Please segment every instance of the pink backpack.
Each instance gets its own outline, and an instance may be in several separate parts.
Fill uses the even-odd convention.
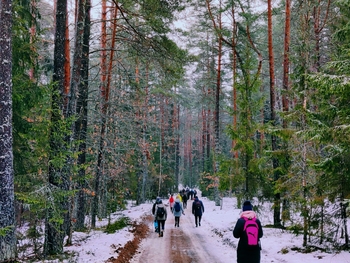
[[[253,246],[258,245],[258,238],[259,228],[255,218],[250,219],[245,217],[243,217],[245,220],[244,229],[242,229],[246,232],[247,236],[248,244],[249,245]]]

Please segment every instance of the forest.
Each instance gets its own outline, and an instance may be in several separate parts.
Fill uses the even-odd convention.
[[[61,0],[2,0],[0,7],[0,262],[16,262],[19,249],[17,239],[26,239],[33,250],[33,259],[51,258],[63,252],[63,247],[70,244],[73,231],[84,231],[95,228],[97,221],[124,207],[127,199],[140,204],[178,192],[178,185],[198,188],[219,207],[224,196],[235,196],[240,200],[256,198],[260,202],[273,202],[273,223],[271,227],[288,229],[303,236],[303,246],[331,247],[346,250],[350,248],[347,224],[350,211],[350,0]],[[290,214],[300,214],[303,224],[294,223]],[[16,230],[24,225],[28,229],[25,235],[19,235]],[[86,218],[92,218],[88,225]]]

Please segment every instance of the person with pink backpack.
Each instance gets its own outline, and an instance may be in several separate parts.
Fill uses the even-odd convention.
[[[253,210],[253,206],[249,200],[246,200],[243,205],[243,211],[240,218],[238,220],[233,231],[233,236],[240,239],[239,240],[237,251],[237,263],[260,263],[260,252],[261,248],[260,243],[260,239],[263,235],[263,232],[260,220],[256,218],[256,214]]]

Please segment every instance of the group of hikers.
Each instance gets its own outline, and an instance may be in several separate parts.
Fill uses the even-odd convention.
[[[170,210],[173,215],[175,219],[175,227],[180,227],[180,219],[181,215],[185,215],[184,211],[187,207],[187,200],[193,200],[192,207],[192,213],[195,218],[195,226],[197,227],[201,225],[202,214],[204,213],[204,206],[202,201],[198,197],[196,191],[193,191],[191,196],[190,192],[184,189],[179,192],[177,195],[169,194],[168,204],[167,204],[170,208]],[[165,224],[168,215],[166,207],[163,203],[163,201],[160,197],[156,197],[156,201],[153,205],[152,209],[152,213],[154,216],[154,221],[155,231],[159,234],[159,238],[163,236]]]
[[[237,221],[233,231],[233,236],[239,239],[237,250],[237,263],[260,263],[260,258],[261,250],[260,239],[263,235],[261,223],[257,218],[252,206],[251,202],[248,200],[243,203],[241,216]],[[169,194],[168,205],[172,214],[175,218],[175,227],[179,227],[181,214],[185,216],[184,209],[186,209],[188,200],[193,200],[192,207],[192,214],[194,215],[196,227],[201,226],[202,215],[204,212],[204,206],[202,201],[198,198],[197,193],[193,192],[192,196],[187,193],[191,192],[184,190],[176,195]],[[152,209],[152,213],[154,216],[154,221],[155,231],[159,234],[159,238],[163,236],[165,222],[167,219],[167,210],[161,198],[157,197],[156,201],[153,205]]]

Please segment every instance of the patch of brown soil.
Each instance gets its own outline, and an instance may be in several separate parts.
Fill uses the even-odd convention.
[[[183,231],[179,229],[171,229],[171,255],[172,263],[185,263],[198,262],[193,259],[194,254],[192,256],[189,249],[188,251],[188,247],[192,247],[186,242],[188,240],[186,236],[187,235],[184,235]]]
[[[135,234],[133,240],[127,242],[123,248],[118,249],[119,254],[117,258],[112,257],[107,260],[106,262],[117,263],[125,263],[129,262],[136,253],[139,246],[141,242],[147,235],[149,231],[149,227],[148,227],[147,223],[153,220],[153,216],[145,216],[147,217],[143,217],[141,223],[133,222],[132,225],[132,229],[129,231]]]

